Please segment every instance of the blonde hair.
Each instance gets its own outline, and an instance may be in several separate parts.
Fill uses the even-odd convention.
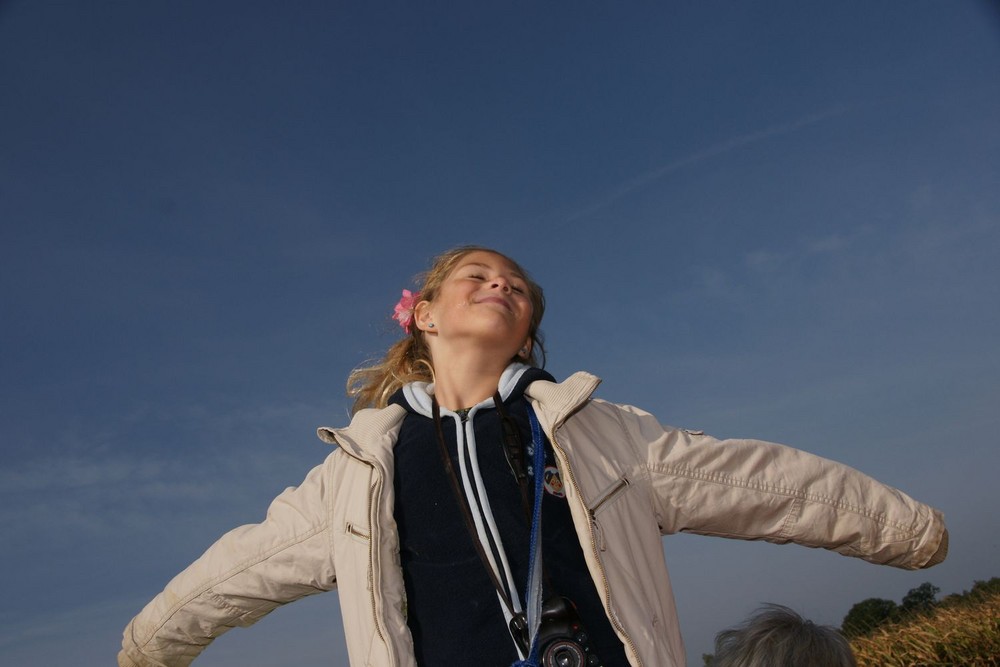
[[[347,380],[347,393],[355,399],[352,409],[352,414],[366,407],[385,407],[393,393],[406,384],[413,381],[433,382],[433,367],[424,332],[413,326],[411,333],[391,346],[379,362],[357,368],[352,371]],[[429,270],[417,277],[420,301],[433,301],[445,279],[465,256],[474,252],[487,252],[505,259],[524,277],[532,305],[532,314],[529,329],[529,336],[532,342],[526,358],[517,356],[510,361],[521,361],[534,366],[544,366],[545,357],[542,336],[539,327],[544,314],[545,304],[543,290],[518,263],[501,253],[486,247],[468,245],[454,248],[435,257]]]

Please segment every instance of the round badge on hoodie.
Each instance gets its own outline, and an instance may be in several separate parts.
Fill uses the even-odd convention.
[[[558,498],[565,498],[565,492],[558,468],[555,466],[546,466],[544,470],[543,483],[545,491],[551,495]]]

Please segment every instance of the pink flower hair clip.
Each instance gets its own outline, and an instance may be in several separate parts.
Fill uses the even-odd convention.
[[[395,305],[393,319],[397,320],[399,324],[406,334],[412,334],[414,318],[414,309],[416,305],[420,300],[420,292],[412,293],[408,290],[404,289],[399,302]]]

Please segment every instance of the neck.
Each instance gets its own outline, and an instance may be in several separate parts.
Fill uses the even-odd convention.
[[[509,360],[489,359],[479,355],[450,355],[445,359],[434,361],[434,394],[440,406],[455,411],[471,407],[494,395],[497,390],[500,377],[508,365]]]

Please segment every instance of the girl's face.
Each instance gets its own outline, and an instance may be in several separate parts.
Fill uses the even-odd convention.
[[[530,351],[529,332],[532,314],[532,305],[526,280],[509,261],[502,257],[486,251],[474,251],[461,258],[442,283],[433,302],[423,301],[416,308],[417,327],[440,342],[463,339],[474,340],[486,345],[509,351],[508,358],[512,358],[527,346]]]

